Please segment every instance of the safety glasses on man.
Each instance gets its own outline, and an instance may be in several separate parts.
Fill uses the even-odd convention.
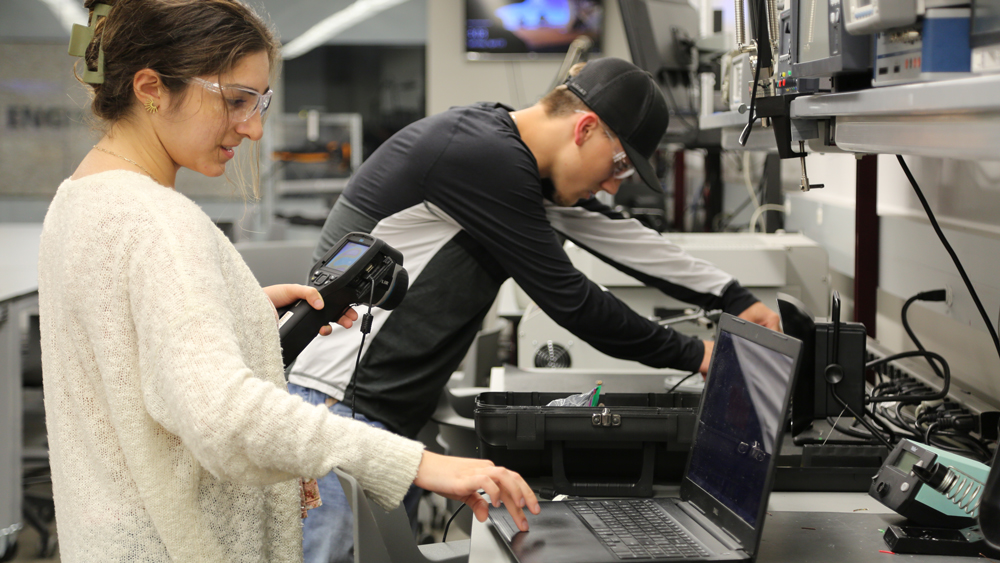
[[[616,142],[615,138],[607,127],[603,122],[598,122],[607,136],[612,146],[612,155],[613,163],[612,178],[619,180],[623,180],[633,175],[637,171],[629,160],[627,155],[624,150],[616,147]],[[589,112],[581,110],[574,110],[575,113],[585,114]]]

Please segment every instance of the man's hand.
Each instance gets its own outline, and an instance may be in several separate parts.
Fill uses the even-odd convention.
[[[705,349],[705,351],[701,365],[699,370],[702,375],[707,375],[709,364],[712,354],[714,346],[714,341],[703,341]]]
[[[488,516],[488,503],[477,491],[484,490],[489,496],[494,506],[500,507],[501,500],[521,531],[528,531],[528,524],[522,508],[527,508],[532,514],[538,514],[541,510],[533,492],[518,473],[496,466],[488,460],[444,456],[425,451],[422,458],[414,484],[424,489],[432,491],[454,500],[459,500],[469,506],[479,521],[484,522]]]
[[[276,309],[292,304],[301,299],[305,300],[310,303],[313,308],[319,310],[324,307],[323,299],[316,288],[298,284],[280,284],[262,288]],[[357,312],[350,308],[336,323],[349,329],[358,318]],[[320,335],[325,336],[331,334],[332,328],[328,325],[324,325],[320,330]]]
[[[780,331],[780,316],[761,302],[758,301],[743,311],[738,317],[760,325],[772,330]]]

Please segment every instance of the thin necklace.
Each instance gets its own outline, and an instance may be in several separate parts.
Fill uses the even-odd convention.
[[[121,155],[104,148],[100,147],[96,144],[92,147],[97,150],[111,155],[122,159],[136,166],[151,178],[155,181],[157,181],[154,175],[150,172],[144,167],[133,160]]]

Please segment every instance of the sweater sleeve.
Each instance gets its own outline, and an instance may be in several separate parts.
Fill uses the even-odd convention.
[[[242,342],[233,312],[243,308],[259,308],[260,323],[273,323],[269,302],[261,290],[248,295],[225,278],[218,244],[209,222],[172,222],[167,214],[152,218],[130,257],[128,297],[137,335],[140,382],[147,411],[154,420],[178,438],[204,468],[220,479],[262,485],[298,477],[320,477],[336,466],[355,476],[376,502],[387,509],[398,503],[415,477],[422,455],[422,445],[352,420],[332,415],[323,407],[309,405],[272,382],[253,372],[251,364],[281,371],[276,342]],[[277,341],[276,326],[262,332]]]

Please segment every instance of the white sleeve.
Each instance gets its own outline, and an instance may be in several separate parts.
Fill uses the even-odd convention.
[[[547,202],[546,213],[553,228],[576,244],[615,268],[649,286],[654,287],[679,300],[709,309],[720,309],[737,315],[757,300],[731,276],[708,261],[694,257],[653,230],[644,226],[636,220],[623,218],[595,200],[573,207],[558,206]]]

